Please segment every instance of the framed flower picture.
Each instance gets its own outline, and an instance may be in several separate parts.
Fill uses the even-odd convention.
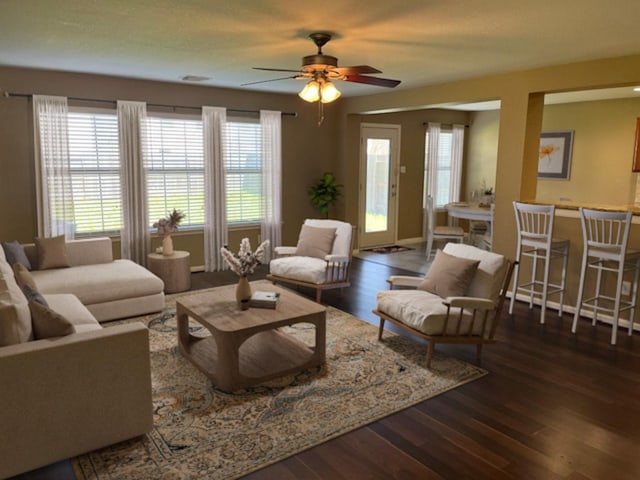
[[[573,138],[574,131],[560,131],[556,132],[543,132],[540,137],[538,174],[538,178],[557,179],[568,180],[570,176]]]

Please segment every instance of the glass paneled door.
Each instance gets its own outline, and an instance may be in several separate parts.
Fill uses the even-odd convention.
[[[360,182],[360,213],[359,244],[360,248],[393,244],[396,240],[397,231],[396,216],[400,129],[400,125],[366,124],[361,124]]]

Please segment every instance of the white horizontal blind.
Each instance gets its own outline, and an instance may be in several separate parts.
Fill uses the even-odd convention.
[[[261,131],[259,122],[247,122],[229,121],[226,125],[227,142],[224,151],[224,155],[227,196],[227,224],[256,223],[261,222],[262,216],[263,189],[262,182]]]
[[[438,146],[438,156],[436,166],[436,191],[430,193],[434,198],[435,208],[443,208],[447,203],[452,202],[450,188],[451,183],[452,161],[453,135],[452,131],[444,129],[440,131]],[[428,148],[429,136],[427,131],[425,146],[425,157],[429,150]],[[425,188],[427,188],[427,173],[425,169]],[[425,166],[428,166],[428,159],[425,159]]]
[[[150,226],[159,219],[165,217],[174,209],[181,211],[186,215],[180,227],[202,227],[204,223],[204,165],[202,121],[193,119],[156,117],[150,116],[147,119],[147,128],[148,148],[145,155],[145,165],[147,169],[147,187],[149,218]]]
[[[204,225],[204,166],[202,121],[198,119],[149,116],[147,120],[147,148],[145,155],[149,216],[149,226],[175,209],[180,210],[186,215],[180,227],[200,227]],[[73,198],[78,234],[118,233],[122,226],[121,197],[119,175],[118,129],[116,113],[69,112],[69,144],[73,189]],[[259,121],[231,121],[227,123],[227,143],[225,147],[225,159],[227,198],[227,220],[229,224],[257,223],[261,222],[263,197],[262,186],[261,131]]]
[[[121,198],[119,174],[119,155],[117,115],[108,113],[70,112],[68,114],[68,133],[70,162],[75,220],[77,234],[112,233],[118,232],[122,226]]]

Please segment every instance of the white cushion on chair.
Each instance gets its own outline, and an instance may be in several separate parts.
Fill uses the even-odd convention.
[[[324,260],[312,257],[296,256],[284,257],[271,260],[270,265],[270,274],[290,279],[312,283],[321,284],[325,282],[325,277],[326,263]]]
[[[427,335],[440,335],[447,316],[447,308],[443,303],[443,299],[433,294],[419,290],[389,290],[377,293],[377,310],[384,313]],[[464,313],[462,321],[462,331],[466,332],[472,315]],[[458,321],[450,321],[447,330],[447,334],[454,335]],[[473,334],[480,334],[482,322],[476,321],[473,330]],[[452,309],[452,314],[458,315],[459,309]]]

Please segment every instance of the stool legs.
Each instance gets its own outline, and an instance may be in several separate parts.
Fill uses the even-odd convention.
[[[571,330],[575,335],[577,328],[577,324],[582,308],[585,303],[583,299],[584,295],[584,287],[586,280],[587,270],[590,266],[597,269],[596,278],[595,292],[593,297],[586,300],[586,302],[594,302],[586,305],[593,310],[592,326],[596,326],[599,310],[608,310],[612,315],[612,322],[611,345],[615,345],[617,341],[617,333],[621,311],[622,297],[622,292],[624,280],[624,274],[629,264],[625,264],[624,261],[619,261],[617,269],[607,269],[617,275],[615,293],[615,297],[611,298],[601,294],[604,260],[599,259],[589,264],[588,257],[585,252],[583,256],[578,294],[575,312]],[[629,309],[629,320],[628,335],[632,336],[637,302],[638,288],[640,277],[640,256],[633,261],[633,266],[634,274],[630,294],[630,299],[625,309]],[[599,303],[604,299],[614,301],[613,309],[608,309]]]
[[[580,277],[579,286],[576,305],[573,322],[571,331],[575,334],[576,332],[577,324],[580,314],[584,292],[584,288],[586,275],[587,264],[588,260],[587,251],[585,250],[583,254]],[[595,317],[595,310],[594,315]]]

